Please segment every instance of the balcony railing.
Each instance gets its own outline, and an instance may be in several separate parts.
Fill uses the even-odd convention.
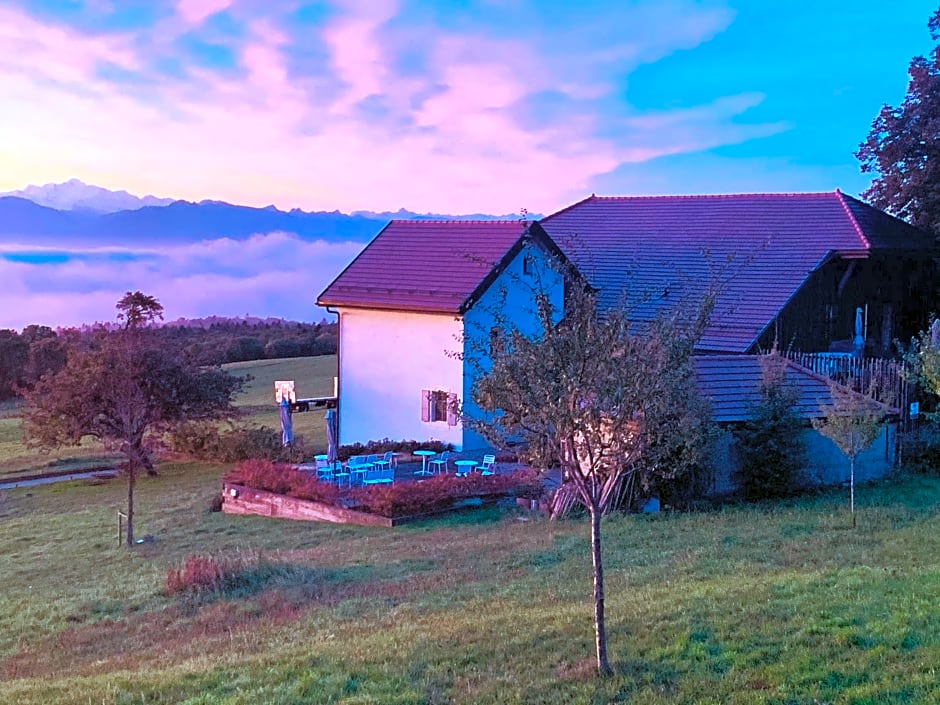
[[[783,353],[789,360],[825,377],[863,393],[873,390],[879,400],[898,410],[902,419],[906,421],[909,411],[909,401],[912,400],[913,390],[906,373],[905,364],[901,361],[879,358],[858,357],[848,353],[806,353],[787,351]]]

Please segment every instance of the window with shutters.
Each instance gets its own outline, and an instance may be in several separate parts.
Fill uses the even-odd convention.
[[[442,422],[454,427],[457,423],[457,395],[443,390],[422,390],[422,397],[421,419],[426,422]]]

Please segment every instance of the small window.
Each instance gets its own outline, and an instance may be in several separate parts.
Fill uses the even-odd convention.
[[[425,422],[443,422],[450,426],[455,426],[457,422],[457,395],[446,391],[438,390],[422,390],[422,397],[421,420]]]
[[[446,421],[447,417],[448,397],[447,392],[441,391],[433,391],[431,394],[431,421]]]
[[[524,276],[532,276],[534,272],[534,264],[530,255],[524,255],[522,262],[522,272]]]

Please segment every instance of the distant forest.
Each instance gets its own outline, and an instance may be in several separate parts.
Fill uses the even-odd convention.
[[[241,361],[336,354],[337,348],[337,324],[325,322],[314,324],[284,321],[277,319],[233,319],[212,317],[208,319],[187,320],[181,319],[155,328],[150,332],[166,341],[166,345],[193,359],[199,364],[210,365]],[[0,399],[9,399],[32,387],[42,375],[55,372],[64,365],[70,346],[80,346],[95,332],[107,326],[61,329],[57,331],[47,326],[30,325],[20,333],[9,329],[0,329]]]

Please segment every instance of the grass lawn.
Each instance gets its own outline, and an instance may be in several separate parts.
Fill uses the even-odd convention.
[[[113,464],[115,457],[106,453],[99,444],[88,441],[78,447],[61,449],[47,452],[29,448],[24,445],[20,403],[5,401],[0,403],[0,479],[13,476],[51,471],[82,470]]]
[[[332,395],[334,390],[334,377],[337,372],[335,355],[326,356],[265,360],[227,364],[222,368],[233,374],[241,376],[248,375],[253,377],[247,384],[235,405],[248,414],[246,422],[276,429],[280,428],[279,410],[274,400],[274,381],[279,380],[294,380],[297,397],[302,398]],[[302,437],[307,447],[318,452],[326,452],[325,409],[313,409],[308,412],[293,414],[294,437]]]
[[[273,382],[277,379],[295,379],[300,397],[325,396],[333,393],[333,378],[336,373],[336,356],[331,356],[255,361],[225,365],[224,369],[238,376],[250,375],[252,379],[246,386],[236,403],[246,415],[239,423],[264,426],[280,429],[279,411],[274,402]],[[80,447],[69,447],[49,452],[43,452],[26,447],[23,441],[21,406],[18,402],[0,402],[0,478],[50,471],[80,470],[112,465],[119,461],[118,456],[107,454],[99,444],[87,439]],[[326,447],[324,409],[294,415],[295,437],[302,436],[308,448],[318,452]]]
[[[776,504],[746,506],[696,514],[612,517],[605,521],[608,628],[615,676],[600,682],[593,677],[588,526],[580,521],[553,522],[494,508],[392,529],[342,527],[207,512],[224,467],[177,463],[138,485],[139,533],[153,533],[156,542],[131,551],[117,547],[115,510],[123,504],[124,485],[119,479],[98,485],[74,483],[8,492],[0,508],[0,703],[187,703],[194,705],[337,703],[938,703],[940,693],[940,479],[917,476],[859,489],[859,528],[850,530],[845,490]],[[192,553],[218,554],[251,549],[281,566],[216,599],[170,598],[162,593],[166,569]]]

